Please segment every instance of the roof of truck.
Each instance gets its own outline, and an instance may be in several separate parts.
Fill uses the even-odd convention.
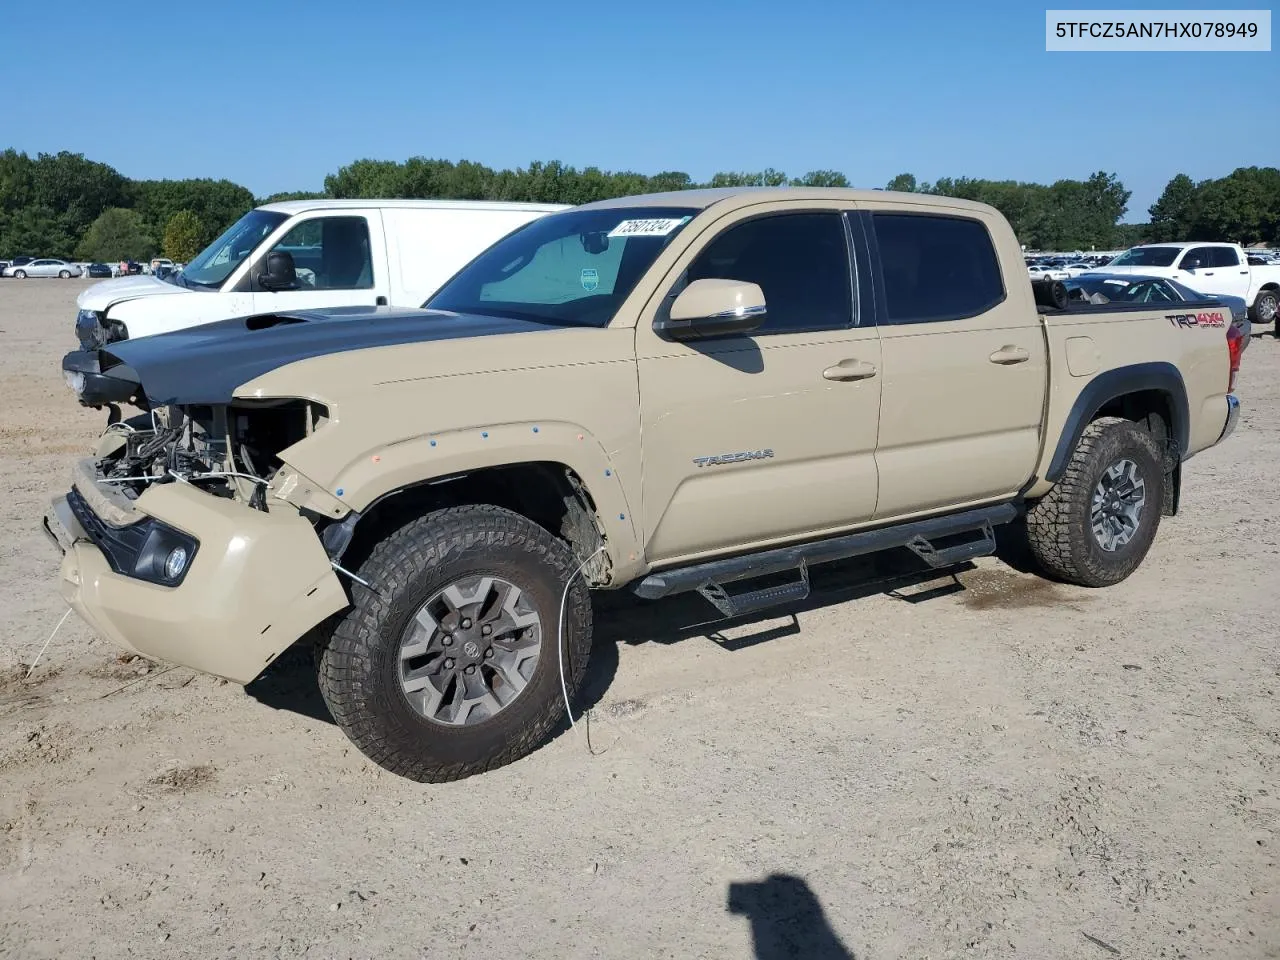
[[[323,209],[378,208],[457,209],[500,211],[531,211],[554,212],[565,209],[569,205],[557,204],[429,199],[322,199],[281,201],[262,205],[258,208],[291,215]]]
[[[1159,247],[1181,249],[1190,247],[1209,246],[1237,246],[1236,244],[1228,242],[1212,241],[1183,241],[1181,242],[1165,242],[1140,244],[1136,246],[1146,248]]]
[[[979,210],[991,210],[989,206],[971,201],[930,194],[897,192],[871,189],[804,187],[730,187],[686,190],[612,198],[582,205],[587,209],[647,206],[667,206],[704,209],[714,204],[730,201],[736,206],[776,199],[868,202],[899,201],[929,206],[941,206]]]

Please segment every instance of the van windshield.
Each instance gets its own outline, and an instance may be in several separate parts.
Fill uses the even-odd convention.
[[[698,211],[695,207],[619,207],[572,210],[539,218],[497,242],[460,271],[423,306],[433,309],[568,325],[605,326],[638,281],[669,242]]]
[[[252,210],[239,219],[193,259],[183,270],[179,276],[180,281],[187,285],[211,288],[219,287],[236,268],[248,257],[264,238],[288,218],[286,214],[272,211]]]

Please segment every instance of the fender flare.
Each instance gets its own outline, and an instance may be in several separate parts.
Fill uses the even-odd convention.
[[[1156,391],[1168,396],[1171,421],[1169,425],[1172,437],[1178,445],[1179,460],[1183,459],[1189,442],[1190,416],[1186,388],[1181,373],[1173,364],[1166,362],[1149,362],[1110,369],[1100,374],[1085,385],[1072,405],[1045,476],[1046,481],[1056,482],[1061,478],[1084,430],[1106,404],[1129,394],[1146,391]]]

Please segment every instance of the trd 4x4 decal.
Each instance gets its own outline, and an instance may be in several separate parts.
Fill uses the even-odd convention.
[[[1165,315],[1172,325],[1183,327],[1224,327],[1226,323],[1224,315],[1220,312],[1204,312],[1193,314],[1183,314]]]

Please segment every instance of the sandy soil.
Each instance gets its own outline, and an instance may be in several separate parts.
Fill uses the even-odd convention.
[[[1280,708],[1280,512],[1275,505],[1280,446],[1280,340],[1256,337],[1244,360],[1244,422],[1233,439],[1188,464],[1183,515],[1165,522],[1147,564],[1122,586],[1094,592],[1052,585],[995,560],[932,579],[895,559],[819,571],[816,596],[789,615],[716,631],[702,602],[603,603],[591,685],[592,719],[516,765],[463,783],[426,787],[390,777],[363,760],[327,718],[303,656],[290,654],[247,691],[188,671],[124,660],[71,617],[27,682],[23,674],[64,610],[55,591],[55,557],[35,522],[99,427],[102,415],[78,410],[61,381],[58,358],[70,345],[77,281],[0,281],[0,583],[0,955],[28,960],[76,957],[672,957],[941,958],[1280,957]]]

